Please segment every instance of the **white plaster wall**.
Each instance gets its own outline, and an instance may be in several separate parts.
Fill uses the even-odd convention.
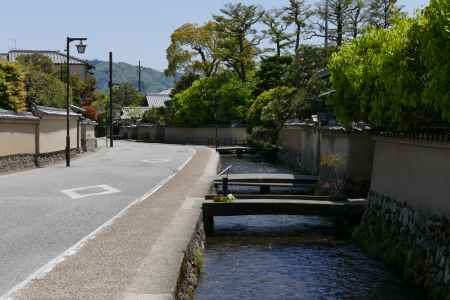
[[[66,121],[65,117],[49,117],[45,116],[41,119],[40,126],[40,153],[52,152],[61,151],[65,150],[66,136]],[[71,149],[77,148],[77,129],[78,117],[71,117],[70,120],[70,125]],[[81,132],[80,135],[81,138]]]
[[[35,154],[35,133],[36,123],[28,122],[20,122],[12,121],[8,122],[2,121],[0,124],[0,157],[4,156],[20,154]]]
[[[375,154],[372,177],[371,189],[376,192],[392,198],[401,202],[405,202],[411,206],[422,211],[443,214],[450,216],[450,144],[437,144],[422,142],[415,143],[407,141],[402,141],[384,138],[377,138],[375,146]]]

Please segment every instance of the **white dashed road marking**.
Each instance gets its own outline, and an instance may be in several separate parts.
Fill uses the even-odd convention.
[[[108,185],[104,184],[105,185],[100,185],[81,187],[72,189],[62,190],[61,193],[62,193],[73,199],[79,199],[94,196],[113,194],[121,192],[121,191]]]

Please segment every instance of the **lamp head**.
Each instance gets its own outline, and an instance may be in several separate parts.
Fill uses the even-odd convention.
[[[85,52],[87,45],[83,44],[83,41],[79,41],[81,42],[77,45],[76,46],[78,53],[81,54],[85,53]]]

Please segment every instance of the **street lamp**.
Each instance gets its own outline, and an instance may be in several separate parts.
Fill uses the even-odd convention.
[[[66,138],[66,167],[70,167],[70,131],[69,110],[69,106],[70,98],[69,100],[70,88],[70,43],[74,41],[79,41],[80,43],[76,46],[78,53],[83,54],[86,49],[86,45],[82,43],[88,39],[86,38],[75,38],[67,37],[66,52],[66,73],[67,71],[66,78],[66,127],[67,131]]]

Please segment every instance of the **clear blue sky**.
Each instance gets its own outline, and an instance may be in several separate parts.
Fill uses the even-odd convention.
[[[202,23],[210,19],[212,14],[217,13],[226,3],[238,1],[228,0],[80,0],[76,1],[36,0],[16,0],[12,1],[2,1],[0,8],[0,52],[5,52],[16,45],[18,49],[38,49],[63,50],[65,46],[65,39],[66,35],[77,36],[85,36],[89,39],[86,55],[82,58],[107,60],[107,51],[114,51],[115,61],[124,61],[135,65],[140,58],[144,65],[161,70],[166,67],[165,50],[169,43],[170,35],[177,27],[187,22]],[[256,4],[267,8],[282,7],[288,0],[248,0],[243,2]],[[399,0],[400,4],[410,13],[428,3],[428,0]]]

